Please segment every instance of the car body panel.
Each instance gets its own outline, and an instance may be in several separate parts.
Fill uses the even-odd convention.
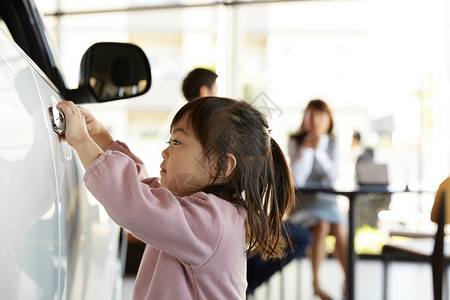
[[[47,295],[56,293],[61,274],[59,260],[59,224],[58,215],[54,212],[61,207],[57,197],[57,183],[55,175],[54,146],[49,131],[50,125],[40,96],[39,85],[35,82],[41,78],[20,54],[17,48],[10,44],[6,36],[2,35],[0,47],[1,91],[0,95],[2,140],[0,150],[1,163],[0,168],[2,178],[1,209],[2,235],[1,242],[5,255],[1,259],[3,264],[8,263],[9,274],[2,274],[2,291],[9,290],[12,296],[24,298],[19,292],[34,291],[32,281],[48,280],[54,283],[53,290],[47,289]],[[39,255],[42,259],[38,261],[31,259],[35,255]],[[38,229],[46,226],[45,230]]]
[[[77,157],[67,143],[59,140],[59,136],[52,130],[48,109],[62,99],[35,64],[30,63],[30,59],[4,32],[0,32],[0,236],[0,299],[114,299],[117,275],[119,228],[109,218],[100,204],[87,191],[82,180],[83,169]]]
[[[84,169],[73,149],[54,132],[50,109],[63,99],[69,99],[76,103],[96,103],[124,99],[139,96],[147,92],[151,84],[151,72],[148,59],[142,49],[133,44],[109,42],[95,43],[87,49],[80,62],[80,80],[78,88],[70,89],[66,85],[57,55],[33,0],[0,0],[0,299],[17,300],[88,299],[119,300],[126,252],[126,238],[120,239],[120,233],[125,234],[109,217],[100,203],[88,192],[82,179]],[[99,96],[95,85],[90,82],[93,75],[103,75],[96,80],[105,85],[113,84],[114,91],[123,91],[107,97]],[[112,80],[117,71],[134,65],[133,72],[121,73],[120,80]],[[107,71],[98,73],[99,68]]]

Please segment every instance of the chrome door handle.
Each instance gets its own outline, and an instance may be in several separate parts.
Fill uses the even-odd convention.
[[[65,131],[65,118],[63,113],[56,107],[49,107],[49,112],[53,130],[59,135],[63,134]]]

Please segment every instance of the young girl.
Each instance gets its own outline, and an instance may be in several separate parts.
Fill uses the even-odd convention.
[[[133,155],[125,144],[114,140],[104,127],[85,109],[66,101],[58,103],[66,118],[65,139],[77,152],[86,170],[84,179],[89,190],[103,205],[113,220],[147,244],[137,276],[132,299],[245,299],[246,281],[246,252],[258,253],[265,259],[282,257],[287,242],[281,235],[282,222],[289,212],[295,200],[293,183],[285,157],[276,142],[270,137],[267,123],[261,113],[247,103],[225,98],[207,97],[187,103],[175,116],[171,125],[169,145],[162,153],[161,178],[147,178],[141,161]]]

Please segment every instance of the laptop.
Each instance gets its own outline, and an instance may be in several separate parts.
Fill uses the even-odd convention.
[[[358,185],[367,185],[386,186],[389,184],[388,177],[388,168],[387,164],[375,163],[371,161],[366,161],[356,164],[356,181]]]

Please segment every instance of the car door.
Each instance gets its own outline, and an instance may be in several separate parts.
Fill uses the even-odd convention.
[[[82,181],[82,170],[77,157],[66,142],[61,142],[58,136],[52,129],[48,108],[55,105],[61,99],[43,74],[10,38],[0,29],[0,137],[0,232],[0,299],[112,299],[114,295],[115,279],[117,266],[118,228],[107,216],[103,209],[93,197],[88,194]]]
[[[64,97],[78,103],[98,103],[140,96],[147,92],[151,85],[151,69],[145,53],[135,45],[124,43],[96,43],[87,49],[81,60],[79,86],[75,89],[67,89],[53,47],[33,1],[0,0],[0,257],[0,299],[120,299],[122,279],[126,253],[126,237],[119,243],[120,229],[108,216],[102,206],[87,190],[82,179],[84,171],[77,156],[66,142],[59,140],[59,136],[52,131],[49,109]],[[124,66],[136,66],[135,71],[118,82],[112,80],[112,66],[119,61]],[[132,93],[104,94],[92,86],[91,77],[96,75],[110,91],[120,91],[130,85]]]
[[[59,299],[59,286],[64,277],[64,271],[61,264],[60,221],[61,202],[58,195],[58,182],[56,176],[64,170],[55,161],[55,150],[56,144],[51,134],[51,128],[46,107],[49,103],[58,101],[58,97],[55,93],[48,101],[43,102],[37,81],[42,80],[18,48],[2,31],[0,37],[0,134],[2,138],[0,142],[0,198],[0,270],[9,270],[1,273],[0,288],[1,294],[6,299]]]

